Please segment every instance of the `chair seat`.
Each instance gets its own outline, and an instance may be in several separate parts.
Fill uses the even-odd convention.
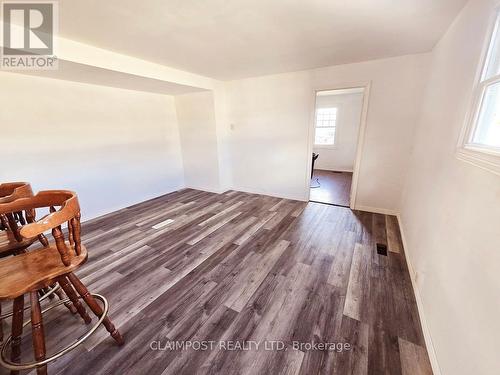
[[[36,237],[31,239],[25,239],[22,241],[18,242],[10,231],[6,231],[2,230],[0,233],[0,256],[6,255],[14,252],[20,249],[24,249],[28,247],[38,239]]]
[[[37,290],[48,286],[54,283],[55,279],[60,276],[71,272],[87,260],[87,250],[82,244],[81,249],[81,254],[72,256],[70,265],[66,266],[63,264],[55,243],[50,243],[48,247],[38,249],[22,254],[0,260],[0,300],[5,299],[13,299],[30,291]],[[67,244],[71,254],[75,254],[73,249]]]

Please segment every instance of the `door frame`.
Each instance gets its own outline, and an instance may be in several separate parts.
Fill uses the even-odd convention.
[[[307,151],[308,159],[305,178],[305,188],[307,200],[308,202],[310,199],[310,191],[311,171],[312,167],[310,159],[314,148],[315,121],[316,115],[316,107],[317,93],[323,91],[348,89],[357,88],[364,88],[362,109],[360,117],[360,125],[358,133],[358,139],[356,147],[356,155],[354,163],[353,174],[350,193],[350,208],[355,210],[358,190],[359,175],[362,159],[365,137],[371,85],[371,81],[364,81],[362,82],[351,82],[349,83],[315,88],[313,92],[313,106],[311,111],[307,142]]]

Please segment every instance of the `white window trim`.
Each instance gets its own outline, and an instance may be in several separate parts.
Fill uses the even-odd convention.
[[[500,9],[496,8],[486,35],[480,60],[478,66],[476,76],[474,83],[472,99],[470,105],[462,131],[459,139],[456,156],[459,159],[484,169],[500,175],[500,148],[473,143],[473,134],[477,125],[478,118],[484,96],[485,90],[489,85],[500,82],[500,75],[495,76],[485,81],[481,82],[482,77],[486,69],[485,65],[489,56],[490,46],[492,39],[496,32],[500,32],[496,29],[500,23],[496,21],[500,19]]]
[[[336,149],[337,147],[335,142],[334,144],[330,145],[324,145],[314,144],[314,148],[317,149]]]
[[[334,129],[334,143],[330,145],[318,144],[316,144],[314,139],[314,148],[317,149],[336,149],[337,147],[338,124],[338,120],[337,122],[339,111],[337,107],[334,107],[337,109],[336,114],[336,119]],[[316,134],[317,125],[316,127],[317,121],[317,109],[315,110],[314,127],[314,131]],[[325,127],[328,128],[330,127]]]

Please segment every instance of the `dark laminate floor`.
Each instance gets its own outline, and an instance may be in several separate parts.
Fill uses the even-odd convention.
[[[111,305],[111,317],[125,335],[127,344],[119,349],[102,328],[82,346],[48,366],[50,374],[367,374],[413,375],[431,374],[407,267],[405,263],[395,217],[373,214],[320,204],[299,202],[237,192],[220,195],[187,189],[152,200],[83,224],[84,242],[89,250],[89,263],[77,273],[91,289],[107,296]],[[57,308],[44,317],[49,353],[82,333],[87,328],[63,308]],[[217,342],[214,350],[154,351],[150,345],[158,339],[164,348],[168,340],[241,340],[262,342],[258,350],[222,350]],[[294,342],[305,343],[349,343],[353,349],[342,352],[293,348]],[[264,340],[279,340],[285,343],[286,350],[266,350]],[[375,242],[388,243],[389,256],[379,256],[375,250]],[[29,336],[23,340],[23,353],[29,354]]]
[[[352,173],[348,172],[337,172],[315,169],[313,175],[311,182],[310,197],[310,201],[339,205],[348,207],[350,202],[350,194],[352,177]]]

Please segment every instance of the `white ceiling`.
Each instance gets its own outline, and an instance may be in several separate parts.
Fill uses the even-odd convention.
[[[202,75],[225,80],[312,68],[429,51],[445,31],[467,0],[105,0],[86,0],[82,1],[60,1],[60,34],[65,37],[96,46]]]

